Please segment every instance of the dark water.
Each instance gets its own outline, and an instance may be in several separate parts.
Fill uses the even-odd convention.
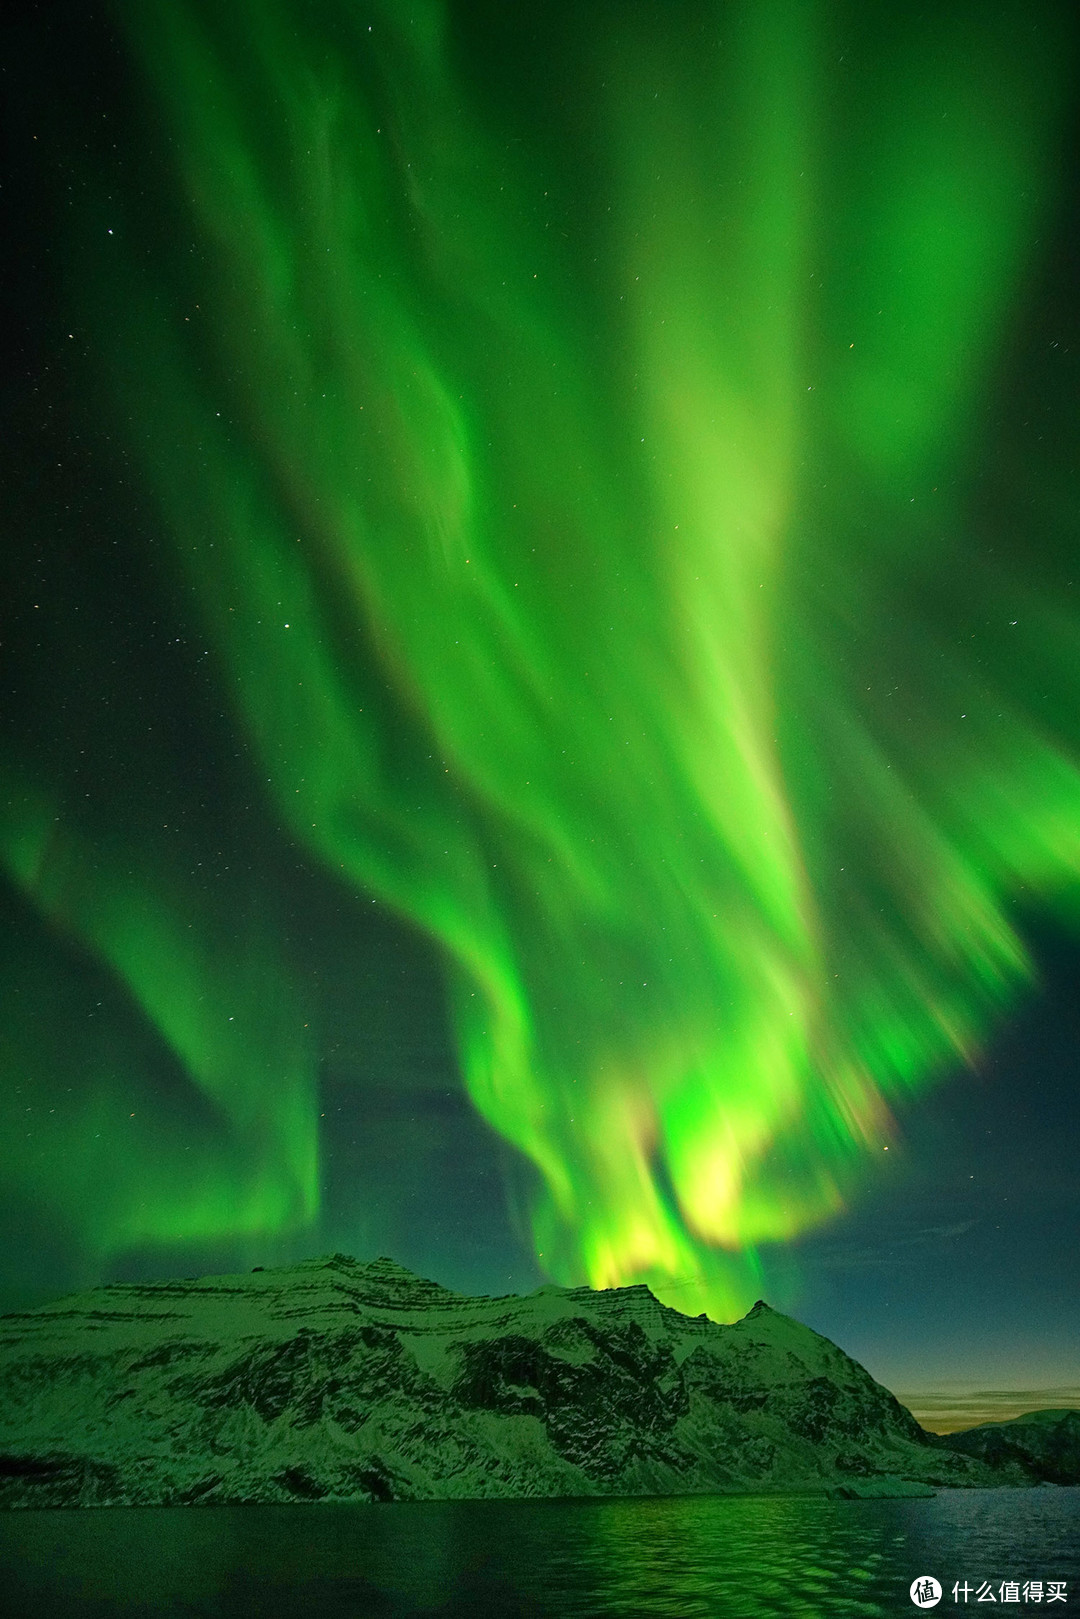
[[[61,1511],[0,1514],[0,1605],[19,1619],[134,1619],[138,1616],[304,1616],[311,1619],[437,1615],[463,1619],[586,1616],[755,1619],[759,1616],[868,1616],[917,1613],[907,1592],[916,1575],[934,1574],[946,1590],[936,1613],[957,1612],[953,1583],[969,1583],[968,1611],[1066,1615],[1080,1610],[1080,1489],[945,1492],[930,1500],[848,1502],[792,1498],[698,1498],[570,1502],[480,1502],[389,1505]],[[1044,1581],[1043,1601],[1001,1604],[1000,1581]],[[1067,1582],[1067,1603],[1047,1603],[1050,1580]],[[975,1599],[988,1580],[996,1603]]]

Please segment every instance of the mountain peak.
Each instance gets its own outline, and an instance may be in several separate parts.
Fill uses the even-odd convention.
[[[368,1261],[363,1261],[343,1252],[331,1252],[303,1262],[295,1268],[305,1270],[321,1270],[328,1269],[358,1272],[380,1279],[414,1283],[422,1280],[413,1272],[387,1256],[380,1256]]]
[[[776,1313],[764,1300],[760,1299],[754,1303],[754,1304],[743,1319],[748,1320],[756,1318],[762,1315],[772,1315]]]

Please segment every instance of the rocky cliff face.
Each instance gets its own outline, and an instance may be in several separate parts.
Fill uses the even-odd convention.
[[[549,1287],[526,1297],[470,1298],[417,1278],[387,1259],[364,1264],[339,1254],[287,1269],[144,1285],[117,1284],[0,1320],[0,1504],[12,1506],[790,1491],[861,1495],[923,1493],[928,1485],[1028,1481],[1021,1464],[991,1472],[984,1461],[936,1446],[894,1397],[832,1343],[760,1302],[733,1326],[679,1315],[641,1286],[600,1292]]]

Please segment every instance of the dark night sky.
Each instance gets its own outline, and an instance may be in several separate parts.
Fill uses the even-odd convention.
[[[527,1230],[537,1171],[476,1112],[460,1075],[439,948],[377,892],[374,899],[302,844],[265,789],[266,762],[226,697],[226,660],[170,548],[137,463],[138,431],[124,443],[97,392],[106,385],[72,243],[116,196],[118,217],[140,219],[142,251],[177,285],[204,247],[181,236],[177,202],[154,191],[170,153],[145,141],[141,90],[105,13],[95,5],[53,3],[9,9],[0,57],[5,112],[2,456],[2,798],[38,793],[73,839],[39,864],[37,887],[16,880],[17,852],[0,875],[0,1069],[4,1171],[0,1176],[0,1309],[20,1307],[96,1281],[272,1265],[339,1248],[365,1258],[382,1252],[449,1285],[472,1291],[528,1290],[546,1280]],[[837,1341],[891,1387],[1071,1388],[1080,1399],[1080,942],[1026,890],[1006,902],[1036,966],[1034,986],[992,1017],[972,1068],[939,1061],[940,1083],[894,1106],[900,1126],[879,1172],[859,1177],[844,1213],[788,1244],[763,1244],[769,1298]],[[167,891],[177,916],[188,906],[206,942],[201,969],[224,979],[240,959],[252,1005],[271,1004],[283,1030],[312,1030],[318,1210],[235,1225],[177,1217],[140,1225],[100,1191],[114,1179],[138,1209],[189,1162],[206,1179],[207,1205],[245,1173],[232,1164],[222,1096],[192,1082],[184,1055],[199,1048],[198,1030],[174,1033],[157,987],[116,966],[127,896]],[[1014,329],[1010,404],[986,398],[981,417],[1010,416],[1013,452],[1023,456],[1036,419],[1050,444],[1032,477],[1074,489],[1080,267],[1080,98],[1074,84],[1060,142],[1059,190]],[[585,126],[574,75],[553,47],[531,57],[527,10],[513,23],[505,6],[458,4],[454,27],[466,73],[491,85],[491,103],[528,130],[552,106],[556,135],[537,123],[537,151]],[[389,730],[398,699],[373,663],[366,688]],[[564,202],[568,230],[590,204],[581,194]],[[234,1150],[274,1155],[257,1130]],[[253,1168],[252,1208],[271,1194]],[[1079,742],[1080,713],[1061,727]],[[1052,387],[1042,358],[1056,345]],[[1076,548],[1075,516],[1061,545]]]

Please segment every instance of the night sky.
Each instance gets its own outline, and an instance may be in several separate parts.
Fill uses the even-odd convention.
[[[469,1292],[644,1281],[673,1306],[733,1320],[761,1295],[828,1334],[895,1390],[1057,1389],[1080,1399],[1080,374],[1080,44],[1071,4],[503,3],[492,0],[132,0],[112,5],[49,3],[10,11],[0,58],[6,131],[4,206],[0,823],[0,1309],[103,1281],[272,1266],[331,1250],[381,1255]]]

